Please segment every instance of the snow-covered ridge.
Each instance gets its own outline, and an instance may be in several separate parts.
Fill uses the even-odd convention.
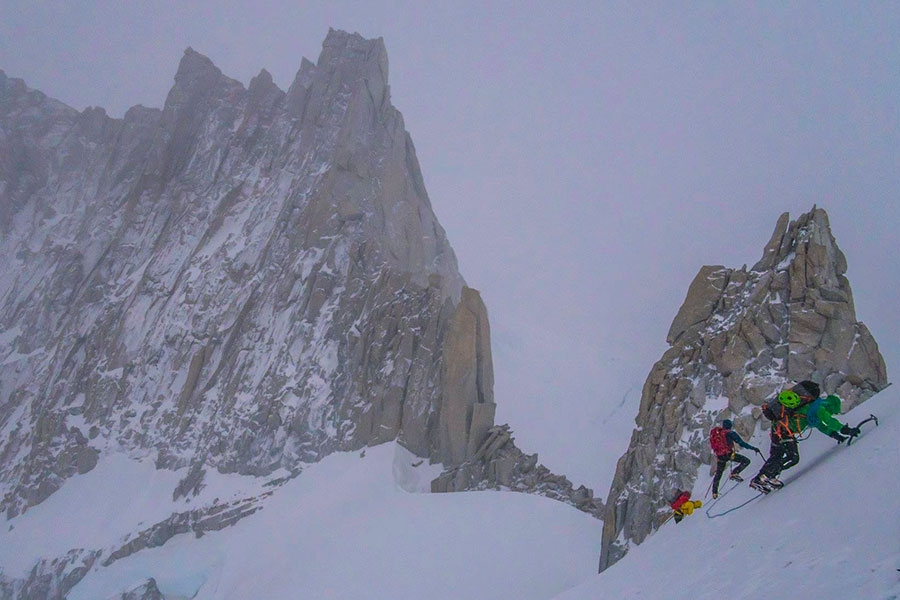
[[[458,494],[423,494],[438,471],[393,441],[360,452],[338,453],[305,468],[303,475],[279,486],[260,502],[261,509],[234,526],[198,537],[190,533],[104,566],[108,551],[97,558],[66,597],[70,600],[118,597],[150,580],[166,598],[383,598],[488,598],[499,588],[516,598],[549,598],[580,582],[593,571],[599,540],[599,521],[565,504],[537,496],[508,492],[474,492]],[[11,521],[12,531],[0,530],[0,562],[10,577],[29,567],[24,557],[10,556],[16,545],[32,555],[48,555],[76,542],[91,541],[98,549],[121,546],[121,536],[149,514],[159,516],[218,497],[222,501],[261,489],[262,479],[233,476],[213,476],[203,494],[187,504],[164,497],[160,490],[172,481],[148,487],[146,476],[171,478],[176,474],[153,470],[150,464],[122,460],[101,463],[91,474],[68,481],[54,497]],[[71,528],[54,537],[47,532],[66,525],[77,516]],[[82,564],[75,560],[64,571],[70,573]]]

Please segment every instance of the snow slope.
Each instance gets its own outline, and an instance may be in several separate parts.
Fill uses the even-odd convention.
[[[782,474],[787,487],[728,512],[758,495],[744,483],[677,524],[672,521],[602,574],[559,596],[558,600],[613,598],[677,600],[792,598],[889,600],[900,598],[900,480],[897,469],[900,464],[900,390],[893,385],[840,419],[853,425],[875,412],[881,425],[863,424],[864,435],[848,448],[815,431],[800,445],[801,463]],[[699,477],[692,496],[703,498],[711,477]],[[762,460],[757,456],[746,472],[752,476],[761,468]],[[767,451],[768,443],[761,434],[751,442]]]
[[[600,543],[600,522],[564,504],[541,497],[510,492],[482,492],[451,494],[420,493],[440,471],[428,466],[393,442],[355,453],[333,455],[307,468],[301,475],[264,500],[263,509],[234,526],[196,538],[192,535],[178,535],[161,547],[142,551],[105,567],[97,566],[69,593],[69,600],[99,600],[114,597],[152,577],[167,598],[225,599],[352,598],[431,598],[436,599],[505,597],[547,599],[581,582],[594,570]],[[171,501],[171,484],[153,479],[151,464],[133,462],[130,473],[121,459],[102,463],[87,476],[71,479],[54,497],[12,521],[12,531],[0,531],[0,568],[9,576],[21,576],[31,556],[57,556],[67,548],[111,543],[129,531],[151,503],[156,518],[185,507]],[[212,481],[202,496],[227,498],[251,494],[252,479],[231,476]],[[76,530],[51,533],[56,525],[77,522]],[[160,472],[155,477],[178,478],[179,474]],[[155,494],[155,487],[169,494]]]
[[[854,424],[872,412],[880,416],[880,427],[866,426],[865,435],[850,447],[840,446],[816,431],[801,445],[801,464],[785,473],[786,489],[758,499],[744,483],[677,525],[672,521],[604,573],[596,576],[601,524],[570,506],[540,497],[508,492],[423,494],[436,471],[392,442],[361,453],[337,454],[317,463],[261,501],[264,509],[231,527],[199,537],[179,534],[160,547],[143,551],[104,567],[96,565],[68,596],[72,600],[106,600],[153,577],[168,600],[283,599],[480,599],[567,600],[605,598],[667,599],[764,598],[783,591],[794,598],[860,598],[885,600],[900,597],[900,487],[896,469],[900,461],[900,388],[891,387],[842,418]],[[59,556],[74,547],[111,549],[148,521],[204,503],[258,495],[267,482],[250,477],[211,475],[199,498],[172,500],[171,488],[183,474],[155,470],[152,464],[115,456],[105,458],[92,472],[69,481],[47,501],[7,523],[0,531],[0,568],[7,577],[22,577],[35,557]],[[693,494],[702,498],[710,479],[704,471]],[[757,456],[747,473],[753,475],[762,463]],[[752,441],[767,449],[763,435]]]

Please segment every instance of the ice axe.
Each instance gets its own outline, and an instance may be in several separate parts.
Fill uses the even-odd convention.
[[[876,426],[880,425],[876,416],[870,413],[870,416],[857,424],[856,429],[858,430],[864,424],[871,421],[874,421]],[[856,436],[855,434],[854,436],[850,436],[847,445],[851,445]]]

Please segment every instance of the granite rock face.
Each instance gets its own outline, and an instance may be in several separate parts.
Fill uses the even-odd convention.
[[[99,551],[88,552],[83,550],[72,550],[64,556],[53,559],[41,559],[30,571],[27,577],[9,580],[0,573],[0,597],[5,599],[28,600],[64,600],[71,589],[91,570],[100,555]]]
[[[538,454],[527,454],[517,447],[509,426],[505,424],[489,428],[481,443],[467,460],[461,464],[446,469],[431,484],[431,490],[436,493],[492,489],[517,491],[541,495],[570,505],[597,518],[602,518],[604,506],[601,500],[594,497],[593,490],[582,485],[576,488],[567,477],[553,473],[546,467],[538,462]]]
[[[159,590],[155,579],[150,578],[145,582],[121,595],[121,600],[165,600],[165,598]]]
[[[444,345],[443,378],[444,382],[439,430],[441,462],[447,467],[431,484],[431,490],[436,493],[491,489],[503,489],[538,494],[566,503],[597,518],[601,517],[602,501],[594,498],[592,490],[582,485],[576,489],[565,476],[555,474],[539,463],[537,454],[528,455],[518,448],[508,425],[494,425],[496,405],[493,401],[493,372],[490,351],[490,332],[486,310],[477,292],[466,288],[453,316]]]
[[[463,287],[453,252],[429,205],[411,141],[390,101],[384,43],[331,31],[317,65],[305,61],[288,93],[280,92],[264,71],[246,88],[224,76],[209,60],[188,48],[162,111],[136,107],[118,121],[93,108],[79,113],[3,76],[0,112],[2,241],[0,316],[3,358],[0,368],[0,478],[4,493],[0,506],[10,517],[47,497],[69,476],[91,469],[104,449],[154,452],[161,468],[197,463],[232,472],[264,474],[347,449],[404,436],[411,449],[424,456],[436,454],[443,336]]]
[[[669,512],[667,499],[674,489],[691,489],[701,466],[710,464],[713,459],[706,434],[718,419],[731,418],[744,438],[768,425],[759,407],[775,393],[801,379],[818,381],[824,392],[840,395],[846,411],[888,385],[886,367],[874,338],[862,322],[857,321],[850,284],[846,277],[847,261],[835,242],[825,210],[816,208],[795,221],[782,214],[760,260],[751,270],[706,266],[698,272],[667,336],[670,347],[653,367],[643,387],[640,408],[628,450],[618,461],[616,473],[605,507],[600,571],[622,558],[631,543],[641,543]]]
[[[384,42],[330,30],[316,64],[304,59],[290,88],[284,93],[264,70],[246,87],[222,74],[209,59],[188,47],[162,110],[135,106],[118,120],[96,107],[79,112],[0,72],[0,275],[0,509],[8,522],[47,499],[69,479],[91,471],[107,455],[126,455],[185,473],[171,493],[182,505],[198,498],[211,471],[284,481],[327,455],[395,440],[419,457],[466,476],[433,485],[436,492],[502,486],[556,497],[597,515],[591,492],[534,464],[494,422],[493,372],[487,311],[477,291],[466,287],[448,240],[431,207],[410,135],[391,99]],[[103,567],[181,535],[212,535],[261,509],[266,493],[234,501],[197,504],[147,523],[106,548],[74,548],[67,556],[43,557],[28,576],[0,573],[0,598],[63,598],[93,565]],[[162,597],[152,578],[121,592],[127,598]]]
[[[438,433],[440,442],[441,462],[453,465],[460,464],[472,456],[493,423],[496,405],[493,401],[493,369],[490,351],[490,334],[486,308],[476,291],[465,289],[462,300],[454,312],[445,338],[442,377],[445,384],[441,401],[441,416]]]
[[[488,326],[454,318],[465,287],[453,252],[431,208],[412,143],[399,112],[391,105],[384,42],[331,30],[316,65],[305,60],[287,93],[278,89],[264,70],[245,88],[191,48],[185,52],[163,110],[134,107],[120,120],[109,118],[102,109],[73,110],[14,79],[0,74],[0,282],[0,507],[10,518],[51,495],[68,477],[91,470],[106,450],[153,455],[160,467],[263,475],[331,454],[399,438],[415,453],[437,460],[463,459],[470,432],[449,417],[492,399],[489,346],[479,345],[475,362],[460,354],[457,368],[444,364],[445,339],[479,335]],[[492,424],[492,414],[478,414],[479,431]]]

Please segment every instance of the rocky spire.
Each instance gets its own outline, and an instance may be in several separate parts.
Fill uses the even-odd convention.
[[[289,93],[281,92],[264,70],[245,88],[191,48],[185,51],[163,110],[134,108],[120,121],[96,109],[78,113],[25,88],[20,80],[0,79],[0,136],[10,140],[12,164],[0,159],[0,205],[8,235],[0,237],[3,256],[19,257],[0,266],[0,424],[0,508],[12,516],[47,498],[68,478],[92,469],[102,452],[126,450],[137,455],[152,454],[161,468],[192,467],[176,495],[201,487],[205,468],[259,475],[281,468],[297,473],[300,464],[329,454],[398,438],[415,453],[433,460],[463,460],[466,448],[493,423],[493,412],[479,415],[473,431],[466,415],[476,405],[493,406],[486,310],[473,322],[454,317],[466,289],[452,249],[430,205],[412,143],[399,112],[390,103],[384,42],[331,30],[315,65],[305,60]],[[446,340],[465,340],[478,339],[477,353],[456,370],[443,365]],[[463,356],[463,343],[451,342],[448,356]],[[438,422],[455,435],[440,438]],[[463,385],[472,369],[476,387]]]
[[[631,543],[641,543],[668,513],[666,498],[673,489],[692,489],[699,468],[712,462],[706,434],[716,420],[728,417],[745,437],[766,424],[759,408],[770,396],[794,380],[811,379],[821,384],[824,393],[835,393],[843,399],[845,411],[887,386],[886,366],[871,333],[856,317],[849,281],[846,277],[847,261],[832,235],[826,211],[816,207],[793,222],[783,213],[760,261],[750,270],[704,265],[689,287],[688,294],[666,337],[670,347],[654,366],[643,387],[636,427],[627,452],[620,458],[606,505],[600,565],[602,571],[623,556]]]
[[[0,155],[0,250],[0,342],[0,509],[11,519],[51,496],[68,479],[92,470],[107,452],[154,459],[157,468],[184,470],[171,496],[190,502],[202,488],[209,470],[269,478],[263,495],[191,508],[145,526],[119,548],[83,548],[62,557],[43,557],[25,581],[0,579],[0,597],[7,590],[53,589],[52,596],[64,597],[102,554],[103,566],[192,530],[197,535],[227,527],[257,510],[273,489],[325,455],[395,440],[424,460],[443,464],[446,471],[431,484],[434,492],[501,486],[555,497],[596,515],[600,508],[590,491],[552,473],[515,447],[508,426],[496,426],[488,313],[477,291],[466,287],[449,242],[430,205],[412,141],[390,99],[384,42],[331,30],[316,64],[304,59],[290,90],[281,92],[264,69],[246,89],[193,49],[186,49],[163,110],[134,107],[119,121],[94,108],[79,114],[0,74],[0,139],[11,140]],[[122,597],[158,597],[151,579]]]

